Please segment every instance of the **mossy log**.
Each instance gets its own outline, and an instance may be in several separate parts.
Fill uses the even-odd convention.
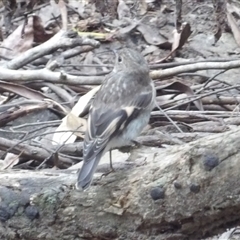
[[[0,239],[24,239],[28,240],[55,239],[165,239],[198,239],[222,232],[228,227],[239,224],[240,217],[240,127],[227,132],[206,137],[188,144],[163,148],[141,148],[132,152],[135,159],[133,163],[100,179],[95,179],[93,184],[89,190],[85,192],[77,191],[74,187],[76,179],[76,171],[71,170],[27,171],[16,170],[2,171],[0,175]]]

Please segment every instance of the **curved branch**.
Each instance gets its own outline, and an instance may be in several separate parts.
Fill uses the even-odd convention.
[[[161,79],[174,76],[181,73],[189,72],[193,72],[201,70],[214,69],[228,69],[239,68],[240,66],[240,60],[233,60],[235,61],[221,62],[202,62],[175,67],[168,69],[160,70],[156,70],[151,72],[150,75],[153,78],[151,79],[156,79],[160,78]]]

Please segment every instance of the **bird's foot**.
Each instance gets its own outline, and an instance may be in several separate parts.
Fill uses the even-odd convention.
[[[102,174],[100,178],[101,179],[103,177],[105,177],[109,175],[110,173],[115,172],[115,170],[111,165],[109,171],[107,171],[107,172]]]
[[[139,148],[144,145],[139,142],[135,140],[130,141],[133,143],[135,148]]]

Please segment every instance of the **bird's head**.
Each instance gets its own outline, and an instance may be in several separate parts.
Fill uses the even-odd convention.
[[[135,71],[148,72],[149,70],[148,65],[143,56],[137,51],[133,49],[129,48],[121,48],[123,49],[115,50],[114,51],[116,57],[114,69],[116,71],[122,71],[120,70],[127,71]]]

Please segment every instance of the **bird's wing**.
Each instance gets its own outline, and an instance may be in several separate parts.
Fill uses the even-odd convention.
[[[137,117],[141,110],[149,107],[153,100],[153,96],[152,89],[148,91],[143,92],[138,95],[128,104],[123,102],[121,106],[110,107],[106,104],[102,107],[96,108],[93,106],[89,115],[87,132],[86,133],[84,144],[84,154],[83,152],[85,162],[90,161],[97,155],[104,150],[107,144],[116,134],[118,132],[125,128],[131,121],[133,119]]]

